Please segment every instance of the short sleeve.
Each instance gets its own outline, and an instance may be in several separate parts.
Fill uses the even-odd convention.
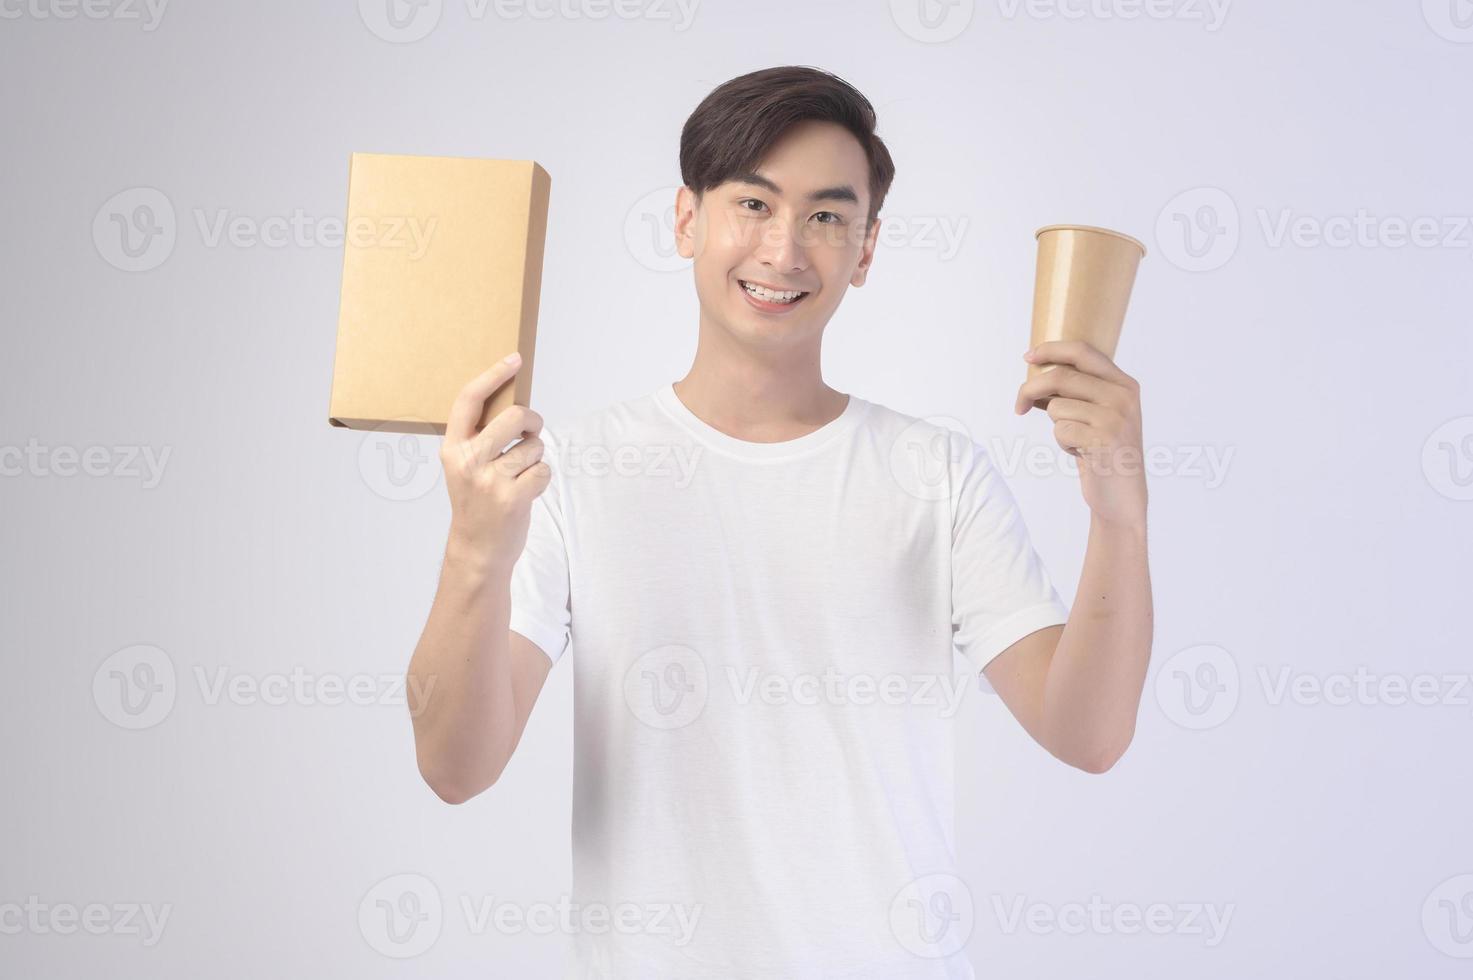
[[[511,606],[508,627],[536,644],[555,664],[569,643],[571,618],[568,556],[559,476],[554,448],[556,439],[544,429],[544,459],[554,470],[551,481],[541,494],[533,501],[526,544],[513,569],[510,586]]]
[[[1031,540],[1012,492],[983,446],[958,433],[954,438],[964,440],[962,470],[954,503],[952,527],[952,615],[955,647],[980,671],[1015,642],[1040,628],[1066,623],[1068,612]]]

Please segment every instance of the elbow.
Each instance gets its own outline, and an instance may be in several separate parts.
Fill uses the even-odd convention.
[[[499,773],[489,779],[467,779],[463,775],[455,777],[428,767],[422,759],[419,764],[420,775],[425,783],[443,802],[453,805],[460,805],[474,798],[494,784]]]
[[[440,800],[448,804],[455,805],[463,804],[478,794],[473,791],[467,791],[461,787],[443,782],[432,782],[426,778],[426,783]]]
[[[1087,773],[1097,775],[1107,773],[1119,760],[1121,754],[1105,753],[1097,753],[1069,762],[1073,767]]]
[[[1133,732],[1116,739],[1101,739],[1082,749],[1063,758],[1066,763],[1075,768],[1090,774],[1103,774],[1111,770],[1125,754],[1133,738]]]

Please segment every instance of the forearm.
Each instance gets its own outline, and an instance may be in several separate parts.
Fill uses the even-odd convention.
[[[1082,574],[1070,614],[1050,663],[1044,684],[1043,725],[1050,750],[1061,759],[1091,771],[1105,771],[1122,755],[1132,739],[1152,643],[1153,619],[1145,524],[1111,524],[1092,517]]]
[[[425,627],[410,662],[408,691],[422,693],[410,700],[419,769],[428,784],[448,802],[459,802],[477,794],[497,780],[512,750],[516,714],[509,648],[510,568],[474,557],[456,547],[453,538],[447,549],[436,595]]]

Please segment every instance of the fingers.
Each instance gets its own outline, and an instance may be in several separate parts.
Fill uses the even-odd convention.
[[[1082,450],[1090,450],[1099,444],[1097,425],[1104,420],[1105,410],[1092,403],[1068,397],[1054,397],[1049,400],[1046,411],[1054,423],[1053,429],[1056,442],[1069,454],[1078,456]]]
[[[1054,422],[1053,431],[1056,440],[1063,449],[1074,456],[1086,455],[1098,460],[1104,454],[1118,450],[1128,457],[1132,443],[1128,428],[1117,413],[1108,408],[1071,398],[1053,397],[1045,410]]]
[[[460,390],[452,404],[447,421],[446,438],[451,441],[462,442],[473,438],[486,401],[504,384],[516,374],[521,362],[520,355],[514,352],[510,361],[502,360],[472,379]]]
[[[1068,365],[1061,365],[1050,369],[1020,386],[1015,403],[1015,414],[1024,414],[1034,402],[1055,396],[1061,396],[1103,405],[1112,404],[1112,384]]]
[[[465,450],[480,464],[491,463],[503,455],[502,451],[510,443],[520,438],[524,441],[537,436],[543,429],[543,419],[539,414],[526,406],[512,405],[500,412],[489,421],[483,430],[464,443]]]
[[[1092,429],[1086,423],[1069,418],[1055,422],[1053,429],[1054,436],[1060,447],[1070,454],[1077,456],[1082,452],[1094,448],[1097,444],[1097,440]]]
[[[1097,470],[1103,459],[1106,465],[1119,452],[1139,454],[1140,386],[1136,380],[1118,368],[1106,354],[1084,341],[1056,341],[1041,343],[1024,357],[1033,365],[1048,365],[1048,369],[1019,386],[1014,413],[1023,414],[1036,405],[1044,408],[1053,421],[1053,434],[1060,447],[1077,458],[1088,459]]]
[[[1104,413],[1102,409],[1092,403],[1073,398],[1063,397],[1054,397],[1049,400],[1046,411],[1050,418],[1056,422],[1073,421],[1087,424],[1097,424],[1103,421]]]
[[[1030,363],[1038,364],[1053,363],[1070,365],[1083,372],[1129,388],[1135,384],[1135,380],[1118,367],[1110,358],[1097,348],[1084,341],[1071,340],[1067,341],[1051,341],[1040,343],[1026,356]]]
[[[541,493],[551,481],[552,471],[550,465],[544,460],[539,459],[521,471],[516,480],[518,488],[525,487],[534,496],[540,495]]]
[[[534,465],[542,461],[545,453],[545,445],[542,439],[534,435],[526,438],[492,460],[492,465],[505,477],[518,478]]]

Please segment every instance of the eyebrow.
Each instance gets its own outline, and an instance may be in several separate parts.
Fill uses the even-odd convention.
[[[852,186],[846,184],[815,190],[806,196],[809,202],[826,201],[837,201],[858,204],[858,197]],[[775,194],[782,195],[782,190],[773,181],[756,173],[746,173],[734,177],[732,181],[761,187]]]

